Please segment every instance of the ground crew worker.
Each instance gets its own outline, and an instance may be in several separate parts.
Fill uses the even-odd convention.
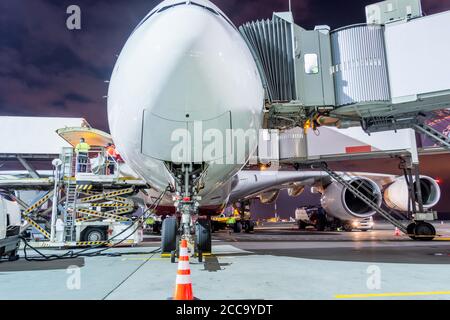
[[[116,150],[114,145],[112,143],[108,143],[106,150],[108,164],[107,166],[109,175],[113,175],[115,171],[115,167],[118,159],[118,154]]]
[[[87,172],[88,154],[88,153],[90,149],[90,144],[86,143],[84,138],[80,138],[80,143],[76,145],[75,150],[75,151],[77,155],[77,161],[78,165],[77,168],[77,172]]]

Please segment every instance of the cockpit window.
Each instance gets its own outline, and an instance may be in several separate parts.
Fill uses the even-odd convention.
[[[234,28],[236,29],[232,22],[225,16],[219,12],[218,12],[211,8],[194,2],[190,2],[191,5],[193,5],[201,7],[211,12],[216,15],[220,16],[226,21]]]
[[[178,3],[171,5],[160,8],[157,12],[158,13],[162,12],[171,8],[181,5],[185,5],[187,3],[183,2],[179,2],[181,3]]]
[[[209,7],[205,6],[199,4],[194,2],[190,2],[190,4],[196,6],[201,7],[211,12],[216,15],[219,15],[218,12],[217,12],[213,9]]]
[[[138,26],[134,29],[133,33],[143,24],[151,17],[157,13],[160,13],[167,10],[180,5],[192,5],[200,7],[205,9],[216,15],[220,16],[226,20],[232,27],[236,29],[236,28],[233,24],[229,19],[219,12],[218,12],[212,8],[193,2],[188,2],[185,1],[181,2],[170,5],[163,7],[158,10],[151,13],[140,22]]]

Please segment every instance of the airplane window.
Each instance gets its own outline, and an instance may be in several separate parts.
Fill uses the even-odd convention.
[[[197,3],[193,2],[192,2],[189,4],[204,8],[205,9],[211,12],[216,15],[219,15],[215,10],[209,7],[201,5]]]
[[[190,2],[191,5],[193,5],[201,7],[213,13],[213,14],[221,16],[224,20],[226,20],[231,26],[237,30],[231,21],[226,17],[219,12],[218,12],[211,8],[206,6],[204,6],[194,2]]]
[[[143,19],[143,21],[137,26],[133,32],[135,31],[151,17],[156,13],[160,13],[174,7],[181,5],[188,5],[188,4],[197,6],[205,9],[209,11],[215,15],[222,16],[220,17],[224,18],[234,29],[235,27],[231,21],[220,13],[209,7],[193,2],[188,3],[184,2],[180,2],[175,4],[163,7],[158,10],[153,12]]]
[[[143,24],[151,17],[156,13],[159,13],[168,9],[176,6],[185,4],[185,2],[182,2],[168,6],[162,8],[157,11],[155,11],[151,13],[142,20],[134,30],[133,33]]]
[[[182,3],[177,3],[172,5],[163,7],[157,11],[159,13],[171,8],[181,5],[185,5],[187,3],[183,2],[180,2]]]
[[[308,74],[318,74],[319,72],[318,54],[305,54],[305,72]]]

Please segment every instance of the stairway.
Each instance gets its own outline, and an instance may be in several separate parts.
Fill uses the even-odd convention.
[[[435,141],[443,147],[449,150],[450,150],[450,137],[445,136],[445,135],[424,123],[417,123],[413,125],[413,127],[418,133],[424,134],[429,137]]]
[[[75,241],[75,227],[74,225],[76,212],[77,192],[77,186],[76,181],[70,180],[66,183],[66,204],[64,212],[65,227],[64,234],[65,241],[68,242]]]

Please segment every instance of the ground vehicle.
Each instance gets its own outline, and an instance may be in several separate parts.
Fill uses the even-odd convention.
[[[327,229],[334,231],[335,230],[343,230],[349,232],[356,230],[367,231],[373,229],[373,218],[371,217],[351,220],[342,220],[328,215],[322,207],[312,206],[308,206],[297,209],[295,213],[295,219],[297,223],[300,230],[304,230],[308,226],[313,226],[319,231],[324,231]]]
[[[298,225],[300,230],[304,229],[308,226],[313,226],[319,231],[324,231],[326,227],[330,224],[328,220],[328,217],[322,207],[309,206],[300,208],[295,211],[295,219]]]
[[[354,230],[365,231],[372,230],[374,224],[373,219],[374,218],[371,217],[362,219],[358,220],[350,221],[345,221],[342,227],[344,231],[350,232]]]
[[[151,216],[147,218],[144,222],[144,231],[147,231],[152,233],[159,234],[161,233],[162,221],[162,220],[161,216],[155,215],[151,215]]]
[[[12,261],[17,260],[19,257],[17,253],[19,246],[20,241],[19,236],[21,221],[20,216],[20,211],[15,203],[6,197],[0,197],[0,257],[4,256],[8,256],[9,260]]]
[[[211,227],[213,232],[215,231],[222,230],[227,228],[232,230],[236,233],[240,233],[243,229],[247,233],[254,232],[254,222],[250,219],[249,215],[244,214],[243,218],[236,208],[231,215],[227,215],[224,213],[218,216],[211,217]]]

